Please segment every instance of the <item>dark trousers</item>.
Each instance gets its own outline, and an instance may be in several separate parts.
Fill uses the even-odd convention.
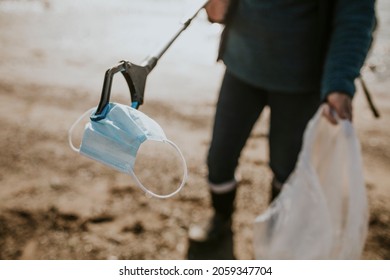
[[[320,101],[319,92],[295,93],[285,93],[266,90],[252,86],[240,80],[228,72],[226,72],[223,80],[217,105],[212,139],[207,159],[207,163],[209,171],[208,180],[214,184],[220,184],[233,180],[241,152],[248,138],[255,123],[265,106],[269,106],[271,111],[269,137],[269,164],[276,180],[283,183],[294,169],[302,143],[303,133],[307,123],[319,107]]]

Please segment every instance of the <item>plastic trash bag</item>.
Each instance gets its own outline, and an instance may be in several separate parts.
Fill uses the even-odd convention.
[[[309,123],[304,134],[303,146],[295,169],[283,187],[282,191],[266,211],[255,219],[254,230],[254,249],[256,259],[359,259],[362,253],[368,229],[368,207],[364,181],[360,146],[352,124],[348,121],[340,120],[338,125],[331,125],[322,115],[322,106]]]

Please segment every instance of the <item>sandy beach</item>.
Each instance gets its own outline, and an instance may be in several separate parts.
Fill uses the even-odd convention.
[[[191,224],[202,220],[210,214],[205,160],[210,139],[215,102],[225,66],[216,62],[218,42],[221,26],[209,24],[203,11],[166,53],[148,78],[145,95],[145,103],[139,108],[159,123],[168,137],[181,148],[188,166],[189,178],[182,191],[172,198],[164,200],[149,197],[138,188],[132,178],[79,155],[70,149],[68,142],[68,129],[82,113],[98,104],[105,71],[122,59],[138,64],[176,30],[179,22],[193,8],[196,1],[182,0],[105,1],[101,0],[70,1],[50,0],[0,0],[0,192],[0,259],[187,259],[187,231]],[[390,259],[390,94],[390,3],[385,0],[378,0],[379,27],[374,45],[363,73],[382,116],[378,120],[372,116],[360,86],[354,99],[354,124],[361,143],[370,208],[369,234],[362,259]],[[234,248],[237,259],[253,259],[253,221],[267,206],[272,175],[268,167],[267,140],[267,109],[258,121],[241,157],[239,170],[242,178],[237,199],[237,210],[234,217]],[[153,149],[145,150],[144,156],[136,166],[136,173],[153,187],[177,185],[181,179],[180,161],[171,159],[171,154],[163,153],[156,162]],[[124,79],[118,75],[114,78],[112,101],[129,104],[129,93]],[[74,139],[78,142],[82,134],[80,129]]]

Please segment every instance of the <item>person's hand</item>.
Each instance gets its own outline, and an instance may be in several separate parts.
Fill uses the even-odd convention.
[[[224,23],[226,14],[227,13],[227,9],[229,5],[229,0],[210,0],[206,6],[205,8],[208,16],[208,20],[213,23]]]
[[[350,121],[352,121],[352,101],[351,97],[343,93],[337,92],[333,92],[328,95],[327,100],[324,106],[324,109],[323,114],[331,124],[337,124],[337,120],[333,114],[333,112],[337,113],[340,119],[346,119]]]

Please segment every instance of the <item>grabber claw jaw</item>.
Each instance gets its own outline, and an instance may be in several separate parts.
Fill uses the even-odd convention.
[[[152,69],[149,65],[141,66],[136,65],[131,63],[127,61],[120,61],[119,63],[106,71],[105,74],[101,97],[98,107],[95,114],[90,118],[96,121],[105,118],[106,114],[107,113],[105,109],[110,101],[110,97],[112,85],[113,77],[116,73],[121,72],[125,79],[127,83],[130,92],[131,102],[131,107],[138,109],[139,106],[143,104],[144,94],[147,76]]]

